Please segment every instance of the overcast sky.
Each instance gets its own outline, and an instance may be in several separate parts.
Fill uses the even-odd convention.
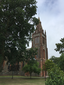
[[[35,0],[38,2],[37,5],[38,9],[37,7],[37,15],[35,16],[40,17],[41,23],[44,30],[46,30],[47,36],[47,40],[48,54],[48,58],[49,58],[54,55],[54,56],[59,57],[60,56],[58,51],[57,53],[54,49],[56,48],[55,44],[60,42],[60,39],[64,37],[64,0]],[[31,44],[30,45],[31,47]]]

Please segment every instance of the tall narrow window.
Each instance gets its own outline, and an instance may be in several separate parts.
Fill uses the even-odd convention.
[[[39,49],[37,52],[36,58],[39,58]]]
[[[38,44],[39,42],[39,37],[36,37],[35,40],[35,44]]]
[[[38,44],[40,40],[40,39],[38,36]]]
[[[45,60],[45,50],[43,48],[43,57]]]
[[[43,37],[43,44],[45,44],[45,39]]]
[[[37,44],[37,36],[35,39],[35,44]]]

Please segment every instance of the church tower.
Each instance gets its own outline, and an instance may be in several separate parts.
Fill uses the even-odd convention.
[[[34,47],[38,48],[38,52],[36,56],[36,60],[39,62],[39,66],[41,69],[40,77],[41,76],[45,76],[46,75],[45,71],[42,71],[42,68],[44,64],[45,66],[45,62],[48,58],[48,54],[47,45],[46,32],[45,30],[45,33],[43,29],[42,28],[40,18],[38,18],[39,20],[39,24],[37,26],[35,31],[32,35],[32,40],[33,38],[32,42],[32,46],[34,49]]]

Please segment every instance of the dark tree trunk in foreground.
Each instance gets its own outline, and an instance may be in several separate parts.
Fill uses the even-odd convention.
[[[3,67],[4,55],[4,49],[5,43],[4,45],[4,40],[0,39],[0,71],[2,71]]]
[[[12,72],[12,80],[13,78],[13,70]]]
[[[31,72],[30,74],[30,80],[31,78]]]

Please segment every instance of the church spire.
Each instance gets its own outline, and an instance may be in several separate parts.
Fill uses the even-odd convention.
[[[40,18],[41,17],[38,17],[39,23],[41,23]]]
[[[42,27],[40,19],[40,17],[38,17],[39,23],[36,28],[36,30],[41,31],[42,31]]]
[[[40,21],[40,17],[38,17],[39,22]]]

